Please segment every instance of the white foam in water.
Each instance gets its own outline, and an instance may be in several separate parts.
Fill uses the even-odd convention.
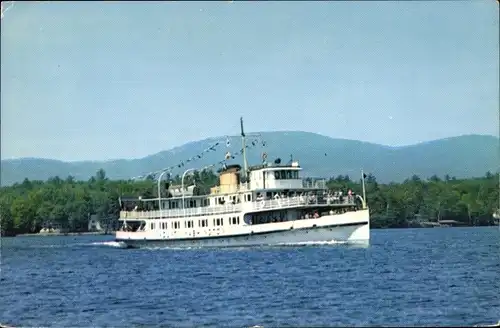
[[[37,248],[61,248],[76,247],[80,247],[85,246],[83,247],[94,246],[102,246],[111,247],[122,248],[126,248],[126,244],[124,243],[113,241],[103,241],[103,242],[81,243],[58,244],[52,245],[36,245]]]
[[[348,242],[346,241],[341,241],[332,240],[328,241],[309,241],[305,242],[289,243],[281,243],[278,245],[296,246],[319,245],[331,245],[344,244],[348,244]]]
[[[201,247],[190,247],[192,246],[187,247],[183,247],[167,246],[158,246],[154,247],[153,246],[149,247],[142,247],[142,249],[147,250],[186,250],[201,249]]]
[[[350,245],[358,243],[347,241],[341,241],[332,240],[328,241],[317,241],[297,242],[287,243],[271,244],[267,244],[255,246],[245,246],[245,245],[234,247],[219,246],[209,248],[221,249],[219,250],[229,249],[233,250],[237,249],[246,250],[250,248],[259,247],[287,246],[312,246],[335,245]],[[145,250],[157,251],[160,250],[184,250],[193,250],[206,249],[202,246],[190,246],[186,247],[172,246],[143,246],[142,249]]]
[[[126,244],[121,242],[111,241],[106,241],[102,242],[94,242],[89,245],[98,246],[104,246],[120,248],[126,248]]]

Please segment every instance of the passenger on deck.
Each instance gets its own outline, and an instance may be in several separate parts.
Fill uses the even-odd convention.
[[[316,202],[316,198],[315,195],[311,195],[309,198],[309,201],[311,204]]]

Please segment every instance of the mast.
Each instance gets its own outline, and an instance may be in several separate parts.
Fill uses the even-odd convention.
[[[362,180],[362,185],[363,201],[363,209],[366,209],[366,197],[365,180],[365,175],[363,169],[361,170]]]
[[[246,155],[246,141],[243,124],[243,119],[241,116],[240,119],[241,130],[242,144],[242,153],[243,157],[244,173],[245,178],[246,178],[248,169],[248,165]]]

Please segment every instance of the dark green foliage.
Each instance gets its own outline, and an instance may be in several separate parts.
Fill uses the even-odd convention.
[[[44,227],[60,227],[64,230],[74,232],[85,232],[88,228],[88,220],[90,215],[95,214],[102,218],[119,218],[119,196],[153,198],[157,197],[157,181],[150,179],[142,181],[109,180],[104,170],[100,169],[96,174],[87,181],[76,181],[70,176],[63,180],[56,176],[48,179],[46,182],[25,180],[21,183],[17,183],[12,186],[0,188],[0,226],[2,235],[13,235],[23,233],[37,233]],[[198,193],[207,193],[210,187],[217,183],[217,177],[213,172],[204,171],[195,175]],[[162,181],[160,185],[162,196],[166,198],[166,191],[169,185],[169,181]],[[194,176],[188,176],[185,180],[186,185],[192,184]],[[180,178],[176,177],[170,184],[180,184]]]
[[[493,213],[499,206],[499,175],[488,172],[484,177],[469,179],[459,179],[448,177],[444,181],[434,176],[425,180],[415,175],[399,184],[394,183],[388,184],[378,184],[375,178],[368,176],[365,180],[367,199],[371,215],[371,226],[375,228],[386,228],[419,226],[425,222],[437,222],[443,220],[456,220],[459,224],[472,226],[479,225],[494,225]],[[346,179],[339,177],[328,181],[329,188],[338,189],[343,187],[351,188],[357,192],[361,192],[361,182],[342,182]]]
[[[22,183],[0,188],[0,214],[2,235],[39,232],[43,226],[57,225],[67,230],[79,232],[87,230],[89,215],[94,214],[108,218],[117,218],[119,214],[119,205],[118,200],[119,196],[151,198],[157,197],[157,181],[147,179],[142,181],[108,180],[104,170],[99,170],[96,175],[85,182],[75,181],[71,176],[63,180],[58,177],[54,177],[45,182],[25,179]],[[448,177],[443,180],[433,176],[425,180],[415,175],[401,183],[380,184],[374,175],[368,173],[365,180],[368,205],[370,209],[373,228],[387,228],[416,226],[423,221],[434,222],[441,220],[455,220],[466,225],[489,225],[494,223],[492,213],[499,207],[498,175],[488,172],[484,177],[471,179],[459,179]],[[218,183],[218,177],[211,171],[202,171],[186,176],[184,182],[186,186],[196,182],[196,194],[208,194],[210,188]],[[349,176],[340,175],[329,180],[327,184],[330,189],[346,191],[350,189],[359,194],[362,193],[361,180],[353,181]],[[181,185],[180,176],[174,176],[171,182],[161,181],[160,189],[164,198],[169,185]]]

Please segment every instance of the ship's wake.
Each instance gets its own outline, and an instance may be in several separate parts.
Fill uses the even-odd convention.
[[[86,245],[97,246],[111,247],[118,248],[127,248],[127,246],[126,244],[122,242],[112,241],[104,241],[100,242],[94,242]]]
[[[316,241],[298,242],[284,243],[280,243],[277,245],[282,246],[314,246],[333,245],[339,245],[350,244],[350,242],[346,241],[342,241],[331,240],[327,241]]]
[[[139,247],[139,249],[152,251],[165,250],[174,251],[205,250],[211,249],[222,250],[238,250],[261,249],[265,249],[293,247],[304,247],[327,246],[345,245],[351,247],[365,247],[370,245],[367,241],[347,241],[329,240],[327,241],[318,241],[296,242],[288,242],[272,244],[250,245],[238,245],[232,246],[228,245],[210,246],[182,246],[164,245],[160,246],[154,245],[144,245]]]
[[[75,243],[63,243],[59,244],[41,245],[32,245],[28,248],[70,248],[91,247],[104,247],[121,248],[125,248],[127,247],[125,243],[118,242],[114,241],[99,241],[101,242],[97,242]]]

